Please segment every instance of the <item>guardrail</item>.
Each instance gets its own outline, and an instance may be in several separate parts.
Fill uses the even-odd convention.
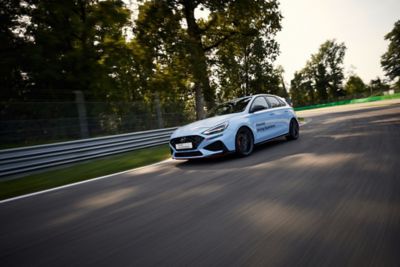
[[[124,134],[94,138],[58,143],[10,149],[0,150],[0,177],[3,177],[55,166],[111,155],[134,150],[168,143],[169,137],[176,128],[161,129]]]

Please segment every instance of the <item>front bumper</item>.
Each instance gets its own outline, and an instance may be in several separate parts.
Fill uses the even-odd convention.
[[[170,139],[169,145],[171,150],[171,155],[173,159],[191,159],[212,157],[230,152],[233,149],[229,149],[232,145],[226,140],[229,140],[229,134],[224,132],[224,133],[209,136],[200,134],[200,135],[174,137]],[[179,150],[174,146],[178,143],[188,142],[189,141],[193,143],[193,149],[181,149]]]

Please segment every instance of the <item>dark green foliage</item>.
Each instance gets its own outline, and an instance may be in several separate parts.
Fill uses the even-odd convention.
[[[371,96],[372,94],[376,95],[380,95],[384,92],[390,89],[390,85],[383,81],[378,77],[376,79],[372,79],[369,84],[368,87],[369,92],[370,90]]]
[[[90,136],[116,133],[177,125],[204,116],[205,107],[210,108],[219,100],[264,92],[283,95],[287,94],[282,79],[283,68],[274,68],[273,63],[280,49],[274,39],[276,34],[281,28],[281,18],[277,0],[264,1],[258,0],[201,1],[181,0],[138,1],[138,9],[131,10],[120,0],[82,0],[60,1],[34,0],[3,0],[0,9],[0,127],[0,139],[4,141],[3,134],[15,141],[22,136],[30,137],[26,144],[39,142],[40,137],[44,140],[61,140],[80,137],[74,90],[82,91],[84,95]],[[209,11],[209,17],[195,18],[195,11],[202,9]],[[132,32],[128,39],[124,32],[128,30]],[[133,12],[138,16],[132,21]]]
[[[0,6],[0,100],[10,100],[22,97],[27,84],[24,66],[29,62],[25,57],[27,53],[26,45],[27,41],[24,35],[24,29],[26,28],[27,20],[23,17],[27,12],[27,8],[20,5],[20,1],[12,0],[3,0]]]
[[[253,0],[220,1],[202,0],[198,1],[184,0],[168,0],[168,4],[175,14],[181,14],[186,23],[184,39],[189,57],[189,64],[195,97],[197,118],[204,117],[203,102],[204,98],[207,108],[211,108],[215,102],[216,92],[228,91],[227,95],[240,96],[244,92],[236,90],[239,85],[226,84],[222,80],[220,88],[215,80],[221,79],[221,75],[228,72],[236,76],[234,80],[238,82],[243,82],[243,67],[249,76],[251,61],[244,64],[237,63],[241,60],[232,58],[238,53],[240,58],[247,55],[249,49],[253,49],[254,57],[264,52],[268,46],[275,46],[268,58],[274,60],[277,54],[277,46],[273,39],[276,33],[281,27],[280,23],[281,17],[276,0],[267,1]],[[258,66],[252,65],[253,74],[258,74],[257,78],[253,80],[253,86],[263,87],[266,82],[261,79],[266,76],[265,72],[271,71],[259,61]],[[206,9],[210,12],[209,17],[197,20],[195,16],[196,8]],[[212,74],[213,69],[221,67],[226,65],[229,69],[220,71],[217,76]],[[250,87],[250,79],[244,77],[246,86]],[[225,52],[232,53],[234,49],[236,53],[227,55],[230,59],[223,56]],[[246,93],[252,93],[248,89]],[[260,49],[264,51],[255,51]],[[216,65],[219,61],[220,65]]]
[[[130,25],[130,12],[120,0],[92,1],[77,0],[73,1],[46,1],[31,0],[27,1],[10,1],[6,6],[2,6],[1,14],[7,14],[3,9],[13,15],[1,18],[8,23],[2,24],[4,35],[2,34],[0,43],[7,39],[12,41],[7,42],[11,48],[0,51],[1,58],[11,58],[10,62],[2,61],[0,77],[6,77],[10,82],[1,83],[1,121],[3,129],[10,128],[17,132],[14,136],[25,136],[29,139],[34,135],[44,139],[75,138],[79,136],[74,90],[83,91],[88,102],[104,102],[101,106],[88,104],[87,108],[93,136],[99,131],[105,134],[114,132],[106,121],[106,114],[115,114],[108,120],[119,121],[114,118],[122,113],[111,101],[122,101],[129,97],[126,84],[133,81],[120,73],[122,64],[131,64],[130,58],[132,48],[128,45],[122,33],[122,28]],[[13,64],[11,74],[8,67]]]
[[[277,43],[273,40],[266,40],[260,36],[237,37],[238,38],[226,43],[219,48],[216,54],[218,79],[221,87],[218,96],[219,100],[224,100],[236,97],[260,93],[268,93],[280,95],[286,97],[287,93],[282,82],[283,69],[281,67],[274,69],[273,64],[279,52]]]
[[[390,79],[394,81],[397,79],[397,85],[400,90],[400,20],[395,23],[393,30],[385,36],[385,40],[389,40],[389,44],[387,52],[383,55],[381,60],[381,64],[386,74]]]
[[[6,22],[1,24],[2,30],[1,43],[7,44],[8,49],[1,49],[1,76],[14,81],[1,83],[2,91],[8,93],[3,95],[3,100],[9,100],[19,91],[17,99],[41,99],[41,94],[45,94],[49,98],[60,100],[59,92],[71,92],[78,90],[89,92],[90,96],[98,95],[104,98],[104,91],[115,85],[111,70],[112,64],[105,66],[105,60],[118,54],[126,49],[125,39],[122,34],[121,28],[129,25],[130,11],[124,7],[123,2],[115,0],[99,1],[10,1],[2,9],[1,14],[13,14],[1,18]],[[13,64],[12,74],[8,73],[10,64]],[[14,34],[17,30],[22,33]]]
[[[33,48],[32,59],[33,63],[29,72],[31,77],[35,82],[35,88],[39,90],[79,90],[103,97],[104,89],[115,85],[110,67],[104,64],[106,59],[113,57],[125,48],[121,28],[127,26],[130,13],[124,6],[122,1],[82,1],[38,1],[32,12],[31,24],[27,32],[35,42]]]
[[[366,85],[364,83],[360,77],[356,75],[353,75],[349,77],[346,83],[345,88],[346,93],[351,95],[355,95],[364,93],[367,89]]]
[[[305,67],[300,71],[296,73],[294,78],[291,82],[291,94],[293,102],[297,105],[323,103],[332,100],[337,99],[345,94],[343,87],[343,81],[344,77],[343,70],[343,62],[346,48],[344,43],[338,43],[334,40],[328,40],[320,46],[319,51],[311,56],[311,59],[307,62]]]
[[[294,77],[291,82],[290,89],[291,87],[290,94],[291,98],[294,106],[304,106],[314,102],[315,96],[314,87],[313,89],[311,80],[309,80],[308,76],[304,71],[300,71],[295,73]]]

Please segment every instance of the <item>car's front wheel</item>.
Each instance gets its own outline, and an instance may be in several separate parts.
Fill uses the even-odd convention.
[[[293,119],[290,121],[289,132],[286,136],[286,139],[289,140],[295,140],[299,138],[299,125],[297,121],[298,120]]]
[[[235,143],[236,147],[236,153],[240,156],[246,156],[250,155],[253,151],[254,147],[254,139],[251,130],[245,127],[241,127],[238,131],[236,135]]]

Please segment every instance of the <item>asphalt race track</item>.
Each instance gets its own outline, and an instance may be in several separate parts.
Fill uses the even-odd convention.
[[[301,139],[289,142],[280,139],[259,147],[249,158],[230,157],[197,162],[173,161],[59,190],[0,204],[0,266],[276,266],[400,266],[400,101],[392,100],[307,111],[300,114],[310,122],[301,128]]]

